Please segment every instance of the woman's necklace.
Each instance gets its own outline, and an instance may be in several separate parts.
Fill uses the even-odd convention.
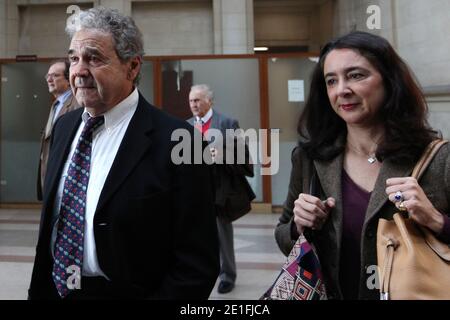
[[[365,153],[358,149],[348,140],[347,139],[348,145],[353,151],[354,151],[359,154],[365,156],[363,157],[367,157],[367,161],[371,164],[372,164],[378,161],[377,160],[375,152],[376,148],[375,148],[375,150],[368,154]],[[377,148],[378,144],[376,144],[376,146]]]

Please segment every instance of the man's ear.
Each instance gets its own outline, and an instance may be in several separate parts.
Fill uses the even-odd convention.
[[[130,80],[134,80],[137,76],[140,70],[141,64],[142,64],[142,60],[141,57],[136,57],[131,60],[130,65],[128,72],[128,79]]]
[[[140,65],[140,62],[138,61],[131,61],[131,65],[130,67],[132,70],[136,68]]]

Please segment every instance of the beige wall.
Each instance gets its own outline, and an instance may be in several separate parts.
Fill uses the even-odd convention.
[[[393,32],[392,8],[393,4],[392,0],[335,0],[334,25],[334,35],[336,36],[345,34],[353,30],[367,31],[384,37],[392,43],[395,43],[395,35]],[[371,14],[367,12],[367,8],[371,5],[375,5],[379,6],[381,14],[381,30],[369,30],[367,26],[367,21]]]
[[[445,70],[450,71],[450,31],[450,1],[445,0],[337,0],[336,21],[335,25],[336,35],[340,35],[355,29],[366,31],[381,35],[389,40],[400,54],[412,68],[424,87],[450,85],[450,72],[441,72]],[[380,5],[381,11],[381,30],[369,30],[366,25],[367,17],[366,8],[372,4]]]
[[[413,70],[425,91],[430,111],[430,122],[433,127],[442,131],[444,137],[450,138],[450,84],[450,0],[430,0],[426,1],[416,0],[395,0],[395,16],[397,47],[400,54],[407,62]]]
[[[6,2],[0,2],[0,57],[5,56],[6,56]]]
[[[70,41],[65,32],[66,21],[69,16],[66,12],[67,5],[63,4],[57,4],[55,5],[25,6],[19,6],[19,29],[18,50],[18,54],[35,54],[41,57],[62,56],[66,56]]]
[[[80,1],[66,0],[0,0],[0,7],[0,37],[0,57],[7,58],[12,58],[19,54],[36,54],[40,57],[51,57],[64,55],[68,44],[68,40],[64,33],[65,22],[69,15],[66,11],[68,6],[74,4],[80,6],[87,3],[91,6],[103,6],[117,9],[124,14],[131,15],[135,18],[137,23],[143,30],[145,45],[145,50],[148,55],[215,54],[233,54],[252,53],[254,41],[253,22],[253,0],[99,0],[84,0]]]
[[[18,55],[36,54],[40,57],[46,57],[65,56],[69,42],[64,30],[68,16],[67,9],[69,5],[73,4],[73,1],[65,0],[41,1],[43,0],[2,0],[0,6],[0,17],[3,8],[6,13],[6,19],[0,19],[0,26],[4,25],[4,29],[0,28],[0,57],[7,58],[12,58]],[[84,1],[77,1],[77,5],[82,8],[91,7],[96,0]]]
[[[214,20],[214,54],[230,54],[253,53],[254,40],[253,17],[253,0],[213,0]]]
[[[327,1],[319,6],[319,11],[318,26],[317,28],[319,32],[318,37],[318,42],[322,45],[326,43],[333,35],[333,19],[335,8],[335,1]]]
[[[15,55],[17,51],[18,47],[18,42],[17,42],[19,31],[18,25],[19,23],[19,19],[17,6],[15,5],[13,0],[5,0],[3,4],[4,11],[6,15],[5,19],[3,23],[4,29],[4,42],[3,40],[4,46],[3,51],[6,57]]]
[[[424,87],[450,85],[450,1],[446,0],[430,0],[426,1],[416,0],[396,0],[396,7],[397,47],[402,56],[412,67]]]
[[[204,2],[173,3],[134,3],[132,6],[132,15],[142,32],[144,37],[145,51],[147,55],[170,55],[193,54],[212,54],[214,49],[213,32],[213,17],[212,4],[209,0]]]
[[[332,15],[333,1],[329,0],[320,0],[316,1],[304,0],[299,1],[289,0],[282,1],[264,0],[255,0],[254,18],[255,42],[255,46],[308,46],[309,51],[316,51],[320,49],[321,44],[332,35]]]

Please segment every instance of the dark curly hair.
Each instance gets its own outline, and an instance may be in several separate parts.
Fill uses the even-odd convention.
[[[381,74],[386,92],[386,98],[384,104],[379,111],[379,117],[384,125],[385,133],[383,140],[379,143],[376,153],[377,158],[381,161],[388,158],[395,163],[413,163],[418,159],[425,148],[432,140],[440,136],[437,132],[431,129],[427,121],[428,108],[423,94],[414,76],[406,64],[398,55],[386,39],[366,32],[355,31],[328,42],[321,51],[319,61],[312,74],[310,92],[303,112],[299,119],[297,131],[300,135],[300,145],[311,159],[328,160],[333,158],[343,151],[345,146],[336,147],[335,142],[337,138],[347,134],[347,128],[345,122],[335,113],[329,102],[323,69],[326,57],[333,49],[351,49],[356,51],[368,60]]]

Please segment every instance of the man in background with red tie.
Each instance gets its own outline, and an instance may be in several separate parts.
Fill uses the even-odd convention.
[[[68,112],[80,108],[72,93],[69,82],[69,62],[66,60],[59,60],[61,61],[56,61],[51,64],[45,78],[50,93],[54,96],[55,100],[52,105],[46,125],[42,132],[41,143],[41,148],[37,184],[37,196],[38,200],[42,200],[42,194],[47,166],[49,151],[50,140],[54,124],[59,117]]]
[[[246,161],[242,165],[235,162],[232,164],[224,164],[225,154],[226,150],[234,152],[237,145],[236,139],[234,146],[217,146],[211,139],[208,134],[208,130],[212,129],[221,130],[224,145],[226,141],[226,129],[239,129],[239,125],[237,120],[229,118],[213,109],[213,93],[209,86],[203,84],[192,86],[189,96],[189,103],[193,117],[187,121],[201,132],[204,138],[209,143],[208,147],[213,161],[217,163],[213,165],[213,172],[215,192],[215,209],[217,216],[217,224],[219,239],[221,267],[219,277],[220,281],[218,287],[218,292],[224,294],[233,290],[237,276],[235,259],[233,230],[232,221],[234,221],[234,217],[250,210],[250,202],[256,197],[244,176],[253,177],[253,165],[249,162],[248,149],[246,145]],[[221,160],[215,161],[220,156]]]

